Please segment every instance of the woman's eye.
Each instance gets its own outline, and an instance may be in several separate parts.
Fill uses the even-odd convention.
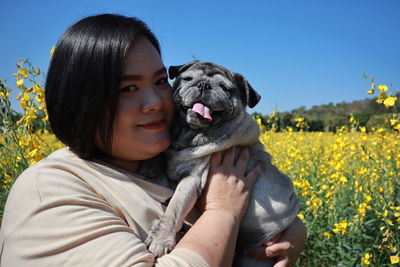
[[[120,93],[127,93],[134,92],[138,90],[138,87],[135,85],[130,85],[125,87],[124,87],[119,90]]]
[[[158,80],[157,79],[156,85],[159,86],[169,85],[168,80],[168,78],[164,77],[166,78],[162,78]]]

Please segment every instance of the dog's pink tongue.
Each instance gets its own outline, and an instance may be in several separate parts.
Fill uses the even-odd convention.
[[[209,121],[212,121],[211,112],[209,108],[201,103],[195,103],[192,108],[192,110],[201,115],[201,116]]]

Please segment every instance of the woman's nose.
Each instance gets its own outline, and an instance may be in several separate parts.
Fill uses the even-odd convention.
[[[143,111],[144,113],[158,111],[162,109],[163,105],[163,100],[162,98],[154,88],[147,90],[147,94],[146,92],[145,97],[143,104]]]

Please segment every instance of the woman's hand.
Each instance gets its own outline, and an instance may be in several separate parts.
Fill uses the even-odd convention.
[[[307,231],[305,226],[303,222],[297,217],[296,218],[291,225],[273,240],[266,243],[261,247],[257,248],[247,249],[244,254],[249,257],[260,258],[269,258],[276,257],[276,262],[274,267],[282,267],[293,266],[296,260],[304,248],[307,236]]]
[[[202,195],[198,201],[198,204],[202,214],[177,245],[176,248],[185,248],[194,251],[204,258],[211,266],[232,266],[240,220],[246,210],[252,186],[261,171],[261,164],[247,174],[245,172],[249,156],[249,148],[244,148],[235,161],[235,148],[231,148],[226,151],[213,154],[210,164],[208,179]]]
[[[208,179],[207,184],[202,195],[198,203],[202,212],[211,211],[217,211],[223,213],[227,213],[234,216],[237,221],[241,219],[247,207],[248,202],[251,189],[256,179],[259,175],[261,171],[261,163],[246,175],[245,172],[249,157],[249,150],[247,147],[242,149],[236,161],[235,158],[235,152],[236,148],[234,146],[223,152],[217,152],[212,155]]]

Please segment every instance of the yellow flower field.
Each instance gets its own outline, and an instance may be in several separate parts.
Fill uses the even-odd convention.
[[[300,214],[308,229],[309,237],[306,249],[300,261],[298,266],[359,266],[363,265],[382,266],[399,263],[398,259],[400,247],[400,137],[398,133],[368,133],[342,131],[337,133],[285,132],[281,133],[269,132],[264,132],[261,139],[267,150],[273,157],[273,163],[292,178],[301,203]]]

